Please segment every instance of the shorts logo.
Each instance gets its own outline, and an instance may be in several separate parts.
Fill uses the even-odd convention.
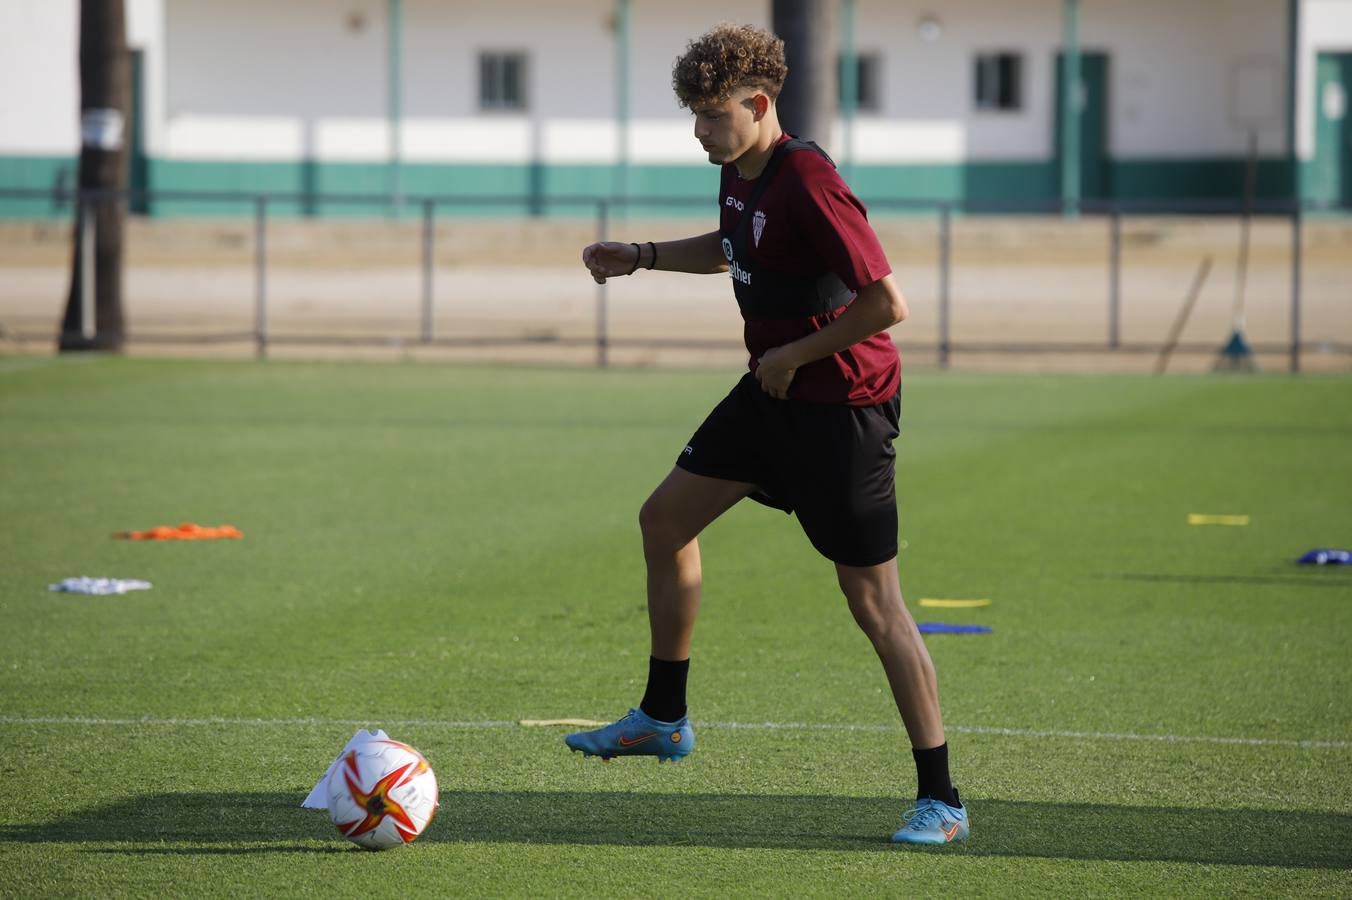
[[[693,449],[691,445],[686,445],[683,451],[682,451],[684,455],[693,455]]]
[[[766,217],[763,211],[757,210],[754,215],[753,220],[753,230],[754,244],[758,247],[766,222]]]
[[[727,238],[723,238],[722,243],[722,249],[726,258],[730,262],[732,262],[734,258],[734,253],[731,241]]]

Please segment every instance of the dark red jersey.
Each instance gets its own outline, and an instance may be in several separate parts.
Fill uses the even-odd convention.
[[[874,283],[892,272],[864,209],[825,156],[811,149],[784,153],[775,168],[766,167],[769,180],[752,208],[747,208],[760,179],[741,180],[734,165],[723,166],[720,190],[720,229],[744,320],[744,337],[753,373],[762,354],[825,327],[841,315],[859,289]],[[886,401],[899,390],[901,360],[889,335],[882,333],[799,369],[788,392],[791,399],[869,407]],[[822,297],[830,301],[806,316],[798,312],[813,302],[802,298]],[[797,283],[794,300],[786,295],[780,309],[775,308],[780,289]],[[840,290],[832,295],[831,283]]]

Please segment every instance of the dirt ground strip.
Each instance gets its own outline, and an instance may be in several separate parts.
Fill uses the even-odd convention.
[[[591,364],[601,358],[596,335],[604,327],[608,362],[619,365],[738,365],[741,323],[726,279],[643,272],[599,289],[580,266],[580,251],[598,232],[594,220],[439,220],[426,281],[422,223],[396,220],[333,221],[278,219],[268,223],[265,320],[269,356],[467,359],[518,363]],[[1152,368],[1195,283],[1198,291],[1170,371],[1209,370],[1241,305],[1244,330],[1265,369],[1285,369],[1293,322],[1292,228],[1288,219],[1256,217],[1248,229],[1247,265],[1242,265],[1239,218],[1127,217],[1120,221],[1118,277],[1114,284],[1109,218],[955,217],[951,231],[948,332],[956,368],[1145,372]],[[256,237],[250,220],[131,220],[126,228],[125,305],[131,354],[254,355],[259,316]],[[0,222],[0,352],[50,353],[68,291],[71,249],[69,222]],[[1352,371],[1352,219],[1307,219],[1302,232],[1300,332],[1303,368]],[[941,335],[940,233],[937,218],[874,216],[874,222],[913,312],[893,333],[912,366],[936,364]],[[610,230],[619,239],[662,240],[704,231],[705,219],[614,221]],[[1122,350],[1106,352],[1114,329]]]

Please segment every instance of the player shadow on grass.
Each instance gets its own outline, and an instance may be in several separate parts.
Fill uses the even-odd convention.
[[[141,795],[74,812],[50,823],[0,826],[0,843],[105,842],[116,845],[90,848],[90,852],[165,855],[224,855],[285,852],[322,853],[347,850],[346,842],[329,846],[327,838],[338,837],[325,812],[299,809],[302,793],[169,793]]]
[[[886,837],[898,824],[904,804],[893,798],[815,796],[646,794],[613,792],[442,791],[440,812],[419,843],[474,842],[572,845],[658,846],[906,852],[889,844]],[[974,820],[971,842],[947,851],[973,855],[1338,868],[1352,867],[1352,815],[1326,812],[1198,809],[1047,803],[971,798]],[[80,811],[47,824],[0,827],[0,842],[116,842],[116,846],[89,848],[95,852],[193,855],[274,852],[330,852],[348,849],[323,812],[298,808],[302,793],[193,793],[144,795]]]

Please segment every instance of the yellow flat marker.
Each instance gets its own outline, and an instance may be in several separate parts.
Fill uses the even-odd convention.
[[[1250,522],[1250,515],[1225,515],[1197,514],[1188,514],[1187,521],[1189,525],[1249,526]]]
[[[566,726],[599,727],[610,723],[580,718],[560,718],[558,719],[532,720],[519,720],[519,725],[528,727]]]
[[[976,608],[990,606],[993,601],[985,598],[977,599],[951,599],[923,598],[919,600],[919,605],[923,607],[940,608]]]

